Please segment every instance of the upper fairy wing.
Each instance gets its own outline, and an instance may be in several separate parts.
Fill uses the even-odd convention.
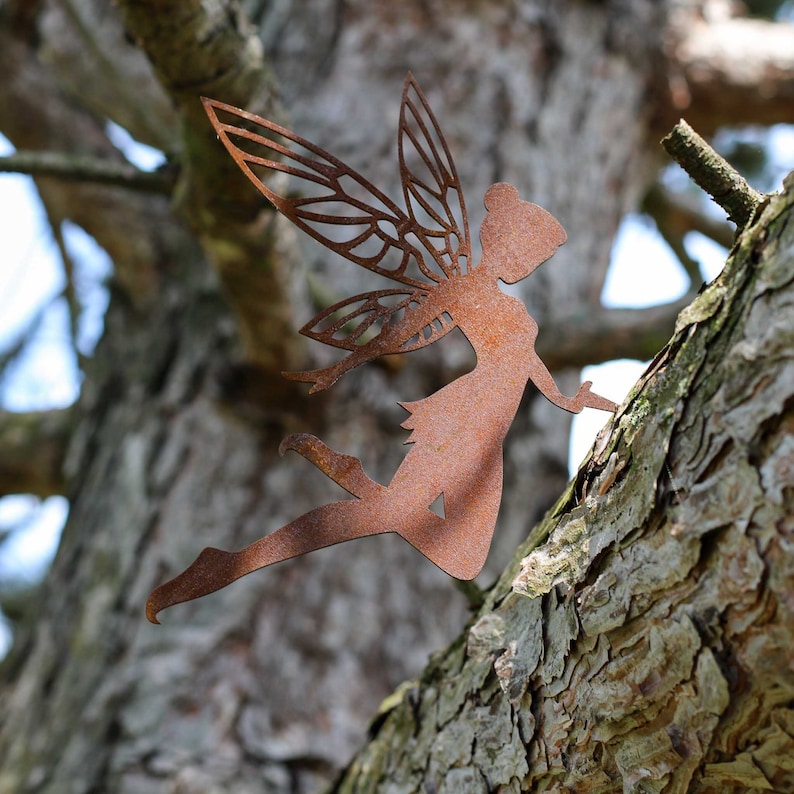
[[[449,278],[464,272],[471,267],[471,248],[465,202],[453,160],[438,123],[424,95],[411,74],[406,79],[402,99],[399,130],[399,157],[404,196],[415,234],[431,254],[444,277]],[[436,281],[441,280],[436,276],[431,277]]]
[[[293,223],[322,244],[360,266],[409,286],[419,288],[439,279],[432,268],[426,265],[420,248],[413,241],[415,221],[366,179],[334,156],[285,128],[260,117],[219,101],[203,98],[204,107],[220,139],[241,169],[261,192]],[[289,177],[298,183],[289,187]]]

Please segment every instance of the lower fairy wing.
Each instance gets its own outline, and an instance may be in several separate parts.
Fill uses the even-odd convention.
[[[332,305],[317,315],[300,330],[301,334],[334,347],[353,351],[365,345],[370,345],[381,349],[372,351],[371,357],[413,351],[426,346],[439,339],[456,325],[447,312],[441,312],[429,322],[412,321],[417,315],[417,310],[428,298],[428,290],[418,289],[409,291],[398,289],[385,289],[357,295]],[[384,332],[399,325],[407,330],[401,339]]]
[[[378,336],[383,329],[393,322],[398,321],[411,306],[418,306],[427,293],[422,290],[385,289],[356,295],[333,305],[318,314],[300,330],[301,334],[331,346],[352,351]]]

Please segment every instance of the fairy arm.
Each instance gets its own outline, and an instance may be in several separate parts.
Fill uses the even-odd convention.
[[[406,310],[402,319],[393,324],[384,324],[380,332],[369,341],[355,348],[349,355],[332,366],[322,369],[300,372],[287,372],[281,373],[290,380],[312,383],[311,393],[327,389],[332,385],[344,374],[354,368],[384,355],[406,352],[423,347],[442,337],[456,325],[449,312],[444,310],[442,297],[438,294],[443,288],[438,286],[427,294],[418,305]]]
[[[376,340],[371,341],[348,355],[343,359],[331,366],[320,369],[295,372],[281,372],[287,380],[311,383],[310,394],[327,389],[335,383],[342,375],[360,365],[374,359],[383,354],[383,351],[370,350]]]
[[[590,391],[592,381],[587,381],[582,384],[574,397],[570,398],[561,393],[547,367],[533,349],[531,354],[530,371],[530,377],[534,384],[550,402],[565,410],[578,414],[585,407],[589,407],[612,412],[616,411],[618,406],[613,402]]]

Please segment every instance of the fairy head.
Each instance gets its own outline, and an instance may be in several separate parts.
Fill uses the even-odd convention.
[[[566,241],[567,236],[561,225],[549,212],[534,204],[521,200],[515,187],[506,183],[496,183],[486,190],[484,202],[488,212],[479,232],[483,248],[483,264],[492,269],[502,281],[512,284],[524,278],[556,252],[557,248]]]

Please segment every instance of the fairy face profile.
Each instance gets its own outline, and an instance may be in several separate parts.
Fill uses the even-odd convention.
[[[154,590],[147,601],[147,617],[154,623],[160,610],[213,592],[259,568],[336,543],[375,534],[395,532],[449,574],[460,579],[473,579],[484,566],[496,522],[502,491],[502,445],[529,379],[554,404],[573,413],[588,407],[614,412],[616,404],[591,392],[587,381],[572,398],[563,394],[533,348],[538,328],[522,303],[499,290],[498,279],[510,285],[526,277],[566,241],[566,233],[549,212],[520,198],[515,187],[501,182],[491,186],[485,194],[486,217],[479,232],[484,255],[473,267],[466,206],[453,161],[430,106],[410,73],[403,90],[399,124],[398,154],[405,210],[339,159],[281,126],[215,100],[202,100],[222,144],[260,192],[301,230],[357,265],[392,280],[396,286],[356,295],[325,309],[300,330],[307,337],[347,351],[345,358],[325,369],[283,374],[290,379],[311,384],[310,393],[327,389],[349,370],[384,355],[411,352],[440,340],[453,328],[460,328],[478,356],[475,368],[422,400],[405,403],[409,450],[388,486],[368,478],[358,459],[335,451],[309,433],[286,437],[279,451],[295,450],[345,489],[353,497],[317,507],[235,553],[207,547],[187,570]],[[444,517],[429,508],[442,497]]]

